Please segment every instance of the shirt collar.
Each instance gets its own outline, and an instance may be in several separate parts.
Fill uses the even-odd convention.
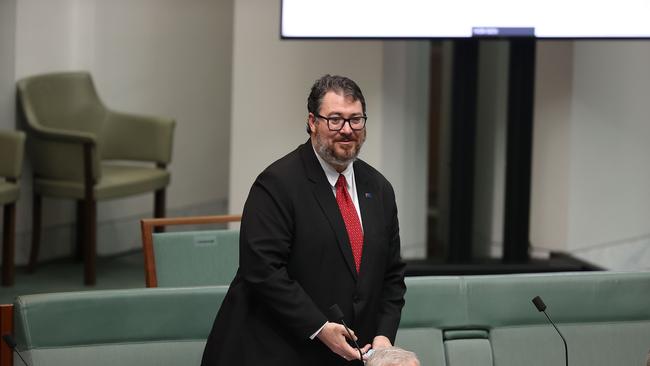
[[[337,181],[339,176],[339,172],[338,172],[328,163],[320,156],[313,145],[312,146],[315,154],[320,164],[326,175],[328,181],[332,187],[335,187]],[[353,163],[350,163],[342,173],[346,179],[347,187],[348,191],[350,190],[354,181],[354,176]]]

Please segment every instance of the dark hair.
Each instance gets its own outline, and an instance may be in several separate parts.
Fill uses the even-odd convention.
[[[346,97],[350,97],[355,101],[360,101],[362,106],[363,113],[366,114],[366,108],[365,99],[358,85],[352,80],[343,76],[327,74],[316,80],[311,89],[307,102],[307,108],[309,112],[315,115],[319,114],[322,101],[326,93],[330,91],[341,93]],[[306,129],[308,134],[312,134],[311,133],[308,123]]]

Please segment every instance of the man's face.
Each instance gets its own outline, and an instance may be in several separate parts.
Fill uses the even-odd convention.
[[[353,130],[348,122],[344,122],[342,130],[336,131],[331,131],[328,127],[328,121],[309,112],[309,125],[311,133],[311,139],[317,153],[327,162],[333,166],[340,172],[344,170],[349,164],[355,160],[365,140],[366,134],[365,126],[362,130]],[[353,100],[352,97],[346,97],[333,91],[329,91],[324,95],[319,112],[321,116],[330,118],[338,116],[346,119],[357,116],[363,116],[363,110],[360,100]]]

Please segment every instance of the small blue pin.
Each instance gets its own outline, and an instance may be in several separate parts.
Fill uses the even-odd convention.
[[[365,193],[365,198],[372,198],[372,194],[368,192]]]

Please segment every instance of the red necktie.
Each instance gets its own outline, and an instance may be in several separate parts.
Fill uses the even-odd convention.
[[[357,272],[358,273],[360,268],[363,246],[363,233],[360,221],[356,209],[347,189],[347,183],[345,178],[341,173],[336,183],[336,200],[343,218],[347,231],[351,246]]]

